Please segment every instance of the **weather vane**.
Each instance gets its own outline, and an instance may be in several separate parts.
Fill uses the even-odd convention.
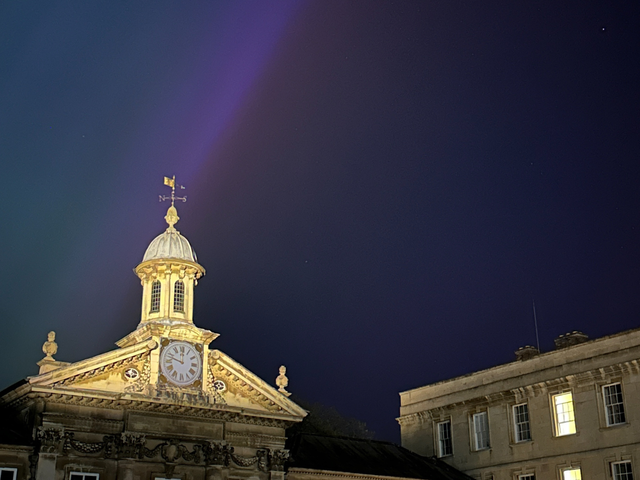
[[[176,200],[187,202],[187,196],[181,197],[176,197],[175,192],[176,186],[183,190],[186,188],[181,185],[176,185],[175,180],[175,174],[172,178],[164,177],[164,185],[171,187],[171,196],[159,195],[159,200],[160,202],[168,200],[171,200],[171,205],[174,206],[175,199]]]

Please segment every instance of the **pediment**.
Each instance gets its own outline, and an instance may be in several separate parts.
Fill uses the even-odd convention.
[[[183,388],[155,381],[152,374],[153,362],[158,362],[158,355],[151,353],[159,347],[156,341],[150,340],[139,344],[106,353],[78,362],[63,366],[58,369],[27,379],[33,390],[45,393],[82,396],[88,398],[106,398],[147,402],[171,405],[188,405],[195,408],[213,409],[257,417],[269,417],[288,418],[293,421],[299,421],[306,416],[307,412],[283,394],[227,355],[217,350],[209,351],[206,371],[201,381],[196,384]],[[126,374],[133,369],[138,374],[132,379]]]
[[[286,414],[301,418],[306,416],[307,412],[283,394],[227,355],[218,350],[212,350],[209,355],[209,370],[214,380],[221,380],[225,383],[226,387],[223,397],[226,404],[231,407],[256,410],[272,413]]]
[[[85,392],[89,391],[120,394],[134,391],[137,384],[144,380],[144,376],[148,378],[150,367],[150,352],[158,346],[154,340],[149,341],[129,347],[112,351],[84,360],[70,364],[40,375],[28,378],[29,382],[33,387],[60,390]],[[138,373],[135,377],[127,373]]]

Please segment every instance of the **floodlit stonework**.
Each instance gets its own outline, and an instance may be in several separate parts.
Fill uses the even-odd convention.
[[[119,349],[71,364],[55,360],[58,350],[53,330],[42,347],[45,356],[38,364],[40,372],[0,392],[0,480],[286,480],[305,480],[311,478],[370,480],[414,479],[435,480],[470,480],[467,476],[436,459],[425,458],[386,442],[307,435],[286,439],[286,429],[302,420],[309,413],[289,399],[287,369],[281,365],[273,387],[221,351],[210,347],[219,334],[197,327],[193,321],[193,293],[198,279],[205,273],[187,239],[176,230],[175,179],[165,178],[165,184],[172,188],[171,205],[165,218],[169,228],[153,240],[135,271],[142,283],[142,314],[136,329],[117,342]],[[290,448],[294,449],[297,459],[290,458]]]
[[[2,422],[0,429],[0,475],[1,479],[74,480],[123,479],[130,480],[180,479],[184,480],[227,479],[282,480],[288,452],[285,448],[285,428],[304,419],[307,412],[279,391],[222,352],[209,347],[219,334],[197,327],[193,322],[193,293],[198,279],[205,273],[188,241],[173,227],[179,219],[174,204],[175,179],[164,179],[172,189],[172,204],[167,213],[168,229],[152,241],[141,263],[135,270],[143,285],[141,321],[136,329],[117,343],[119,349],[70,364],[53,359],[58,350],[53,331],[42,348],[46,358],[39,362],[40,373],[6,389],[0,395]]]
[[[640,475],[640,341],[640,328],[590,341],[581,332],[573,332],[556,339],[556,350],[540,354],[532,346],[516,351],[519,359],[514,362],[400,393],[401,404],[399,421],[403,446],[419,454],[439,457],[451,465],[478,479],[510,480],[633,479],[633,474]]]

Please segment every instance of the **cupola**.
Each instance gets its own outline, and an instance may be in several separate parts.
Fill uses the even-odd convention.
[[[198,279],[205,274],[205,270],[197,261],[197,257],[188,240],[174,228],[179,219],[174,203],[174,184],[172,188],[171,204],[165,217],[168,228],[151,242],[144,255],[141,263],[136,267],[135,272],[141,280],[143,291],[141,319],[141,325],[150,322],[172,323],[177,322],[193,324],[193,293]]]

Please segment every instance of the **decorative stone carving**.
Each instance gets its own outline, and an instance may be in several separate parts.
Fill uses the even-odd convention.
[[[104,365],[98,368],[75,375],[53,384],[54,387],[71,385],[80,381],[87,380],[123,367],[128,367],[138,363],[146,359],[148,364],[149,353],[147,352],[126,358],[110,364]],[[142,376],[141,374],[139,380],[140,381],[145,377],[143,368]]]
[[[151,370],[150,362],[150,358],[147,354],[142,370],[142,371],[135,380],[132,380],[130,384],[125,387],[125,392],[130,393],[139,393],[144,391],[145,387],[147,387],[149,383]]]
[[[286,375],[286,368],[283,364],[279,368],[279,374],[276,380],[276,384],[279,388],[278,391],[287,397],[292,394],[285,389],[288,385],[288,379]]]
[[[55,340],[55,331],[50,331],[48,334],[48,339],[43,345],[42,349],[46,356],[43,360],[52,361],[56,361],[53,357],[57,352],[58,346]]]
[[[259,469],[265,472],[276,471],[284,471],[284,467],[289,457],[289,450],[282,449],[282,450],[261,449],[257,453],[258,463]]]
[[[273,451],[270,460],[270,471],[284,471],[284,467],[286,463],[289,458],[289,450],[277,450]]]
[[[227,389],[224,381],[215,378],[211,369],[207,369],[207,374],[205,390],[212,398],[211,401],[215,404],[223,404],[223,405],[227,403],[223,396]]]
[[[41,442],[41,448],[46,448],[46,452],[53,453],[57,452],[61,443],[63,453],[67,454],[74,451],[86,454],[97,454],[102,452],[105,459],[120,459],[125,458],[142,460],[146,458],[151,459],[160,457],[169,465],[174,465],[178,462],[186,462],[203,465],[229,466],[232,462],[237,466],[247,468],[256,465],[261,471],[281,471],[288,456],[288,450],[276,450],[272,452],[267,449],[258,450],[254,457],[246,457],[234,454],[234,448],[224,442],[216,442],[194,443],[191,450],[177,438],[166,439],[152,448],[147,447],[147,438],[142,434],[123,433],[119,435],[105,435],[102,442],[83,442],[74,439],[74,432],[66,432],[56,429],[44,429],[40,428],[38,436]]]
[[[41,452],[46,453],[58,453],[60,445],[65,435],[64,428],[43,427],[39,427],[36,436]]]

